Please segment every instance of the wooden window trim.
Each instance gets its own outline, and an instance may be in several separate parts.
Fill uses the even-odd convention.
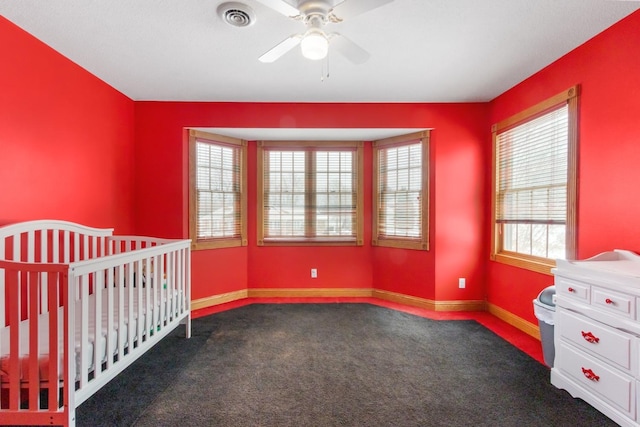
[[[189,234],[191,241],[191,250],[200,250],[247,246],[247,145],[247,141],[226,136],[213,134],[195,130],[189,130]],[[196,169],[196,140],[207,140],[213,143],[220,143],[228,145],[235,145],[240,147],[239,171],[241,192],[240,199],[240,228],[241,236],[232,238],[220,238],[198,239],[196,230],[197,226],[197,222]]]
[[[419,250],[429,250],[429,179],[430,159],[429,155],[430,139],[430,130],[425,130],[420,132],[374,141],[373,146],[374,151],[373,158],[373,192],[372,245],[375,246]],[[379,163],[380,148],[405,145],[420,139],[422,152],[422,213],[421,238],[387,237],[381,237],[379,231],[379,222],[380,218],[378,184],[380,178]]]
[[[360,141],[257,141],[257,222],[256,226],[257,232],[257,246],[362,246],[364,230],[364,189],[363,168],[364,156],[363,149],[364,143]],[[264,175],[264,148],[281,148],[285,150],[301,149],[305,151],[315,148],[321,149],[342,148],[355,148],[356,174],[357,179],[356,196],[356,220],[355,229],[356,235],[355,239],[335,237],[329,238],[324,237],[302,238],[273,238],[265,239],[264,218],[264,189],[263,185]]]
[[[502,241],[500,237],[500,224],[496,223],[497,165],[497,152],[496,141],[498,133],[536,118],[562,105],[568,105],[568,162],[567,195],[566,246],[566,259],[575,259],[577,254],[577,187],[578,155],[578,107],[580,86],[575,85],[543,101],[492,126],[492,143],[493,147],[492,160],[492,191],[491,216],[492,220],[491,249],[490,259],[497,262],[549,275],[556,264],[555,260],[506,251],[502,249]]]

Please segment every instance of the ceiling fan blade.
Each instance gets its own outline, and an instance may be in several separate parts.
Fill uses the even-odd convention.
[[[334,48],[339,52],[347,59],[351,62],[357,65],[365,62],[369,59],[370,55],[368,52],[349,39],[337,33],[334,33],[331,39],[330,46]]]
[[[278,44],[274,47],[259,57],[259,61],[265,63],[269,63],[273,62],[279,58],[299,44],[301,40],[301,35],[292,35]]]
[[[393,0],[345,0],[333,8],[332,13],[333,14],[341,19],[350,18],[377,8],[386,4],[393,2]]]
[[[294,17],[300,15],[300,11],[295,7],[286,1],[284,0],[255,0],[258,2],[288,17]]]

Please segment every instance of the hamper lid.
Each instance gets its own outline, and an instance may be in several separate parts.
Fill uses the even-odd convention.
[[[538,300],[542,303],[551,306],[555,306],[555,302],[553,300],[553,296],[555,295],[556,291],[555,286],[552,285],[542,290],[538,296]]]

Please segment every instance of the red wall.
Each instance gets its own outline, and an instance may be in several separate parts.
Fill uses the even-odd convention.
[[[118,233],[133,233],[134,127],[134,102],[0,16],[0,128],[0,225],[24,220],[48,218],[68,220],[98,227],[115,227]]]
[[[430,216],[430,248],[429,252],[381,248],[374,248],[373,254],[374,276],[373,284],[375,288],[439,301],[456,300],[484,300],[484,275],[483,242],[486,236],[484,228],[485,185],[485,168],[490,159],[490,149],[484,142],[488,119],[486,107],[480,104],[413,105],[414,115],[427,118],[421,126],[434,128],[431,133]],[[464,289],[458,288],[458,278],[465,278],[468,286]]]
[[[637,196],[640,177],[640,57],[637,50],[640,45],[640,12],[636,12],[497,98],[491,104],[491,122],[495,123],[514,114],[575,84],[581,84],[579,131],[578,258],[584,258],[616,248],[627,249],[640,252],[640,228],[636,225],[640,214],[640,202]],[[531,301],[542,288],[553,283],[553,277],[526,271],[489,261],[487,290],[488,301],[534,323]]]
[[[137,230],[142,233],[175,237],[187,236],[187,162],[186,127],[286,127],[335,128],[398,127],[433,128],[432,137],[431,228],[431,250],[427,252],[371,247],[371,147],[367,143],[365,154],[365,245],[361,247],[257,247],[255,227],[256,179],[255,173],[256,149],[254,142],[249,144],[249,247],[200,251],[193,255],[193,299],[248,288],[303,288],[308,287],[365,288],[374,287],[426,298],[479,299],[483,296],[482,258],[481,253],[485,176],[484,167],[489,152],[486,145],[487,109],[486,104],[324,104],[136,102],[136,157],[144,160],[137,163],[135,208]],[[467,277],[469,285],[464,291],[457,288],[457,277]],[[310,279],[310,268],[318,268],[318,279]],[[459,235],[459,228],[469,231],[468,235]]]

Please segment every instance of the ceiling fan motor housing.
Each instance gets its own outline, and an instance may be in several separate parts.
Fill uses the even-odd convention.
[[[328,16],[332,8],[331,4],[326,1],[310,0],[301,2],[298,8],[304,18],[304,22],[308,25],[323,25],[327,22]]]

